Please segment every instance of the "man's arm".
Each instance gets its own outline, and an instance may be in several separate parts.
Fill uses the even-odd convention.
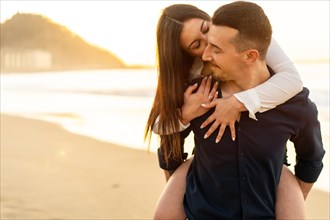
[[[320,123],[318,120],[318,112],[316,106],[312,101],[308,99],[309,92],[306,88],[296,96],[294,104],[299,106],[299,118],[297,118],[297,123],[301,124],[297,128],[295,134],[290,139],[294,144],[296,155],[295,175],[302,190],[305,200],[307,196],[313,185],[317,180],[323,168],[323,162],[322,162],[325,152],[322,141],[322,137],[320,127]]]

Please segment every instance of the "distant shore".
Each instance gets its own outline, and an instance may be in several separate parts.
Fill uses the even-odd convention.
[[[131,149],[100,141],[91,138],[70,133],[55,124],[36,120],[1,114],[1,219],[152,219],[155,204],[165,184],[164,176],[158,165],[156,155],[145,151]],[[306,203],[308,219],[329,219],[329,193],[313,189]]]

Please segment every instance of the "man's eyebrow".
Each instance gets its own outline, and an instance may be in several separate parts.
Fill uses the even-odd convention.
[[[209,44],[213,47],[218,48],[216,49],[222,50],[220,47],[215,44],[209,42]]]

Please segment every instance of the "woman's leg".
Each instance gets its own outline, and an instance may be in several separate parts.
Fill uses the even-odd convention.
[[[277,191],[276,212],[276,219],[280,220],[297,219],[301,220],[306,219],[305,206],[303,195],[300,187],[298,182],[296,178],[290,170],[284,165],[283,166],[282,172],[281,176]]]
[[[189,168],[193,158],[193,156],[187,160],[181,165],[177,169],[169,179],[158,201],[154,215],[154,219],[185,219],[186,217],[183,205],[183,200],[185,192],[186,186],[186,178],[187,172]]]

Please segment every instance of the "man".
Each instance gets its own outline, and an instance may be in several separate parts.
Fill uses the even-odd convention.
[[[258,115],[258,121],[250,119],[247,111],[241,114],[236,125],[237,137],[234,142],[231,138],[230,132],[227,128],[220,142],[216,143],[216,134],[212,134],[209,138],[205,139],[204,135],[210,126],[200,129],[201,124],[212,114],[213,110],[191,121],[191,128],[194,132],[196,142],[195,155],[187,175],[187,183],[184,204],[185,211],[188,219],[275,219],[276,188],[279,182],[285,151],[286,141],[291,140],[294,144],[297,155],[295,173],[305,198],[319,175],[323,167],[322,160],[325,152],[323,148],[316,107],[308,98],[308,89],[304,90],[292,99],[270,111]],[[214,13],[208,36],[209,43],[203,55],[203,59],[211,64],[214,78],[221,81],[219,97],[228,97],[234,93],[254,87],[269,78],[271,74],[266,65],[265,56],[271,39],[272,29],[267,17],[259,6],[253,3],[245,2],[235,2],[221,7]]]

